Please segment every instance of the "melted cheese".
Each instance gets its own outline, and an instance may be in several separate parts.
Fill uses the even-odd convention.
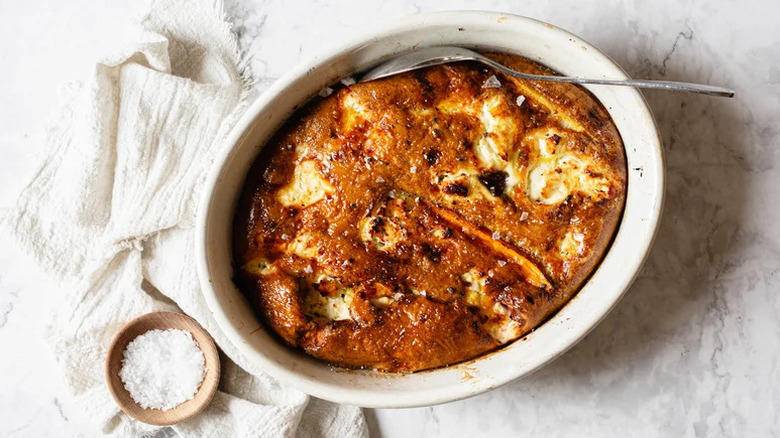
[[[504,344],[518,337],[521,333],[521,326],[511,318],[510,313],[504,305],[496,301],[485,292],[485,286],[487,277],[476,271],[472,270],[464,273],[461,277],[465,285],[465,300],[467,305],[479,308],[480,313],[488,317],[488,321],[481,326],[489,333],[498,343]]]
[[[370,300],[373,305],[380,308],[386,308],[394,304],[404,296],[401,292],[395,293],[388,287],[380,283],[375,283],[375,291],[378,296]]]
[[[381,297],[372,299],[371,298],[371,302],[374,306],[382,308],[386,308],[395,303],[395,300],[391,297]]]
[[[488,169],[503,170],[507,164],[510,152],[514,149],[517,126],[514,118],[508,108],[508,104],[502,94],[498,93],[483,101],[482,106],[478,114],[479,119],[483,126],[484,133],[475,145],[474,150],[481,164]]]
[[[597,200],[607,197],[610,191],[610,184],[608,178],[602,176],[597,165],[586,158],[577,156],[569,152],[563,153],[567,139],[563,133],[549,129],[531,134],[531,139],[526,139],[525,144],[535,146],[540,157],[523,170],[518,164],[521,146],[516,144],[518,129],[515,119],[508,107],[508,103],[502,93],[496,93],[482,101],[481,106],[476,107],[454,99],[439,102],[438,109],[447,114],[466,114],[477,117],[483,126],[483,133],[474,146],[474,151],[480,165],[488,169],[505,171],[507,175],[505,192],[515,194],[517,188],[531,200],[543,204],[553,205],[564,201],[571,193],[578,192]],[[563,129],[580,133],[584,128],[573,119],[564,114],[555,114]],[[532,97],[544,106],[551,105],[545,98],[537,93],[532,93]],[[482,196],[490,196],[488,191],[480,190]],[[558,136],[557,143],[553,140],[554,136]],[[467,173],[461,169],[458,174]],[[470,190],[469,194],[477,192]]]
[[[386,252],[392,250],[400,243],[404,240],[404,230],[394,221],[390,218],[382,216],[369,216],[361,220],[358,225],[360,232],[361,239],[366,243],[374,246],[377,250]]]
[[[519,151],[516,137],[519,130],[509,102],[502,93],[495,93],[482,101],[481,105],[475,104],[467,104],[460,100],[454,99],[445,100],[439,103],[437,107],[440,111],[446,114],[465,114],[477,118],[482,125],[482,132],[474,147],[474,152],[481,167],[491,170],[504,171],[507,175],[505,190],[509,194],[524,178],[515,164]],[[456,174],[469,174],[472,183],[476,180],[475,172],[470,169],[459,169]],[[473,187],[479,187],[481,195],[485,197],[495,197],[481,184],[473,184]]]
[[[319,318],[331,321],[336,321],[352,319],[350,308],[354,295],[351,289],[345,289],[345,293],[341,294],[336,297],[329,297],[323,296],[315,290],[308,294],[304,301],[304,312],[312,317]]]
[[[555,162],[539,162],[528,171],[527,194],[530,199],[536,202],[544,204],[557,204],[565,200],[571,191],[571,182],[568,176],[557,172],[557,167]]]
[[[328,181],[323,178],[318,169],[317,163],[312,160],[307,160],[302,162],[296,166],[292,179],[288,184],[280,189],[278,193],[278,198],[281,204],[287,207],[296,207],[305,208],[319,201],[334,192],[334,188]]]
[[[343,127],[346,133],[353,129],[353,128],[367,119],[368,109],[362,102],[360,102],[354,93],[347,93],[342,100],[343,122]]]
[[[316,283],[331,283],[327,285],[335,288],[335,292],[328,294],[324,294],[313,288],[308,289],[304,298],[303,307],[304,313],[319,321],[336,321],[353,319],[350,309],[355,293],[353,289],[341,286],[335,279],[322,275]]]
[[[319,255],[319,245],[318,247],[317,242],[312,233],[303,232],[297,236],[291,243],[287,245],[287,251],[291,252],[303,258],[314,259]]]
[[[559,252],[564,259],[572,259],[581,256],[585,250],[584,239],[584,234],[574,230],[570,230],[559,240]]]
[[[597,165],[584,156],[576,155],[566,148],[566,133],[550,130],[533,133],[526,138],[526,144],[535,145],[539,156],[528,166],[526,182],[526,194],[530,200],[543,204],[552,205],[563,202],[572,193],[577,192],[596,200],[609,196],[611,186],[609,180],[600,173]],[[557,136],[558,141],[552,140]]]

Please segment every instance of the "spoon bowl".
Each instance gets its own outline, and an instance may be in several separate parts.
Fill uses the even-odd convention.
[[[217,348],[209,334],[193,319],[181,313],[162,311],[158,311],[142,315],[125,324],[115,336],[110,344],[105,361],[105,377],[109,390],[120,409],[133,418],[144,423],[161,426],[173,425],[192,418],[206,408],[215,395],[218,386],[220,374],[220,361]],[[195,397],[169,410],[151,409],[144,409],[134,401],[118,375],[121,369],[124,350],[133,339],[153,329],[180,329],[189,332],[198,345],[204,356],[207,371]]]

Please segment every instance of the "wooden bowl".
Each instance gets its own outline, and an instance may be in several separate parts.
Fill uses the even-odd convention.
[[[193,319],[183,314],[165,311],[158,311],[139,316],[123,326],[113,339],[108,350],[105,363],[105,376],[108,387],[118,406],[127,414],[139,421],[153,425],[166,426],[182,422],[193,417],[202,411],[211,401],[217,390],[220,374],[220,361],[218,351],[210,335]],[[194,398],[166,411],[158,409],[144,409],[133,400],[119,377],[124,350],[133,339],[153,329],[180,329],[190,332],[203,353],[207,370],[202,383]]]

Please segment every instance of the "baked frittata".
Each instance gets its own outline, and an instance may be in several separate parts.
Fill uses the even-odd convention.
[[[296,112],[261,152],[247,178],[234,221],[235,280],[266,327],[286,343],[334,365],[393,371],[416,371],[458,363],[497,349],[527,334],[572,298],[605,253],[623,210],[627,175],[622,141],[608,113],[592,95],[577,85],[519,80],[474,63],[458,63],[429,68],[376,81],[346,86]],[[487,52],[488,57],[519,71],[554,75],[553,71],[520,56]]]

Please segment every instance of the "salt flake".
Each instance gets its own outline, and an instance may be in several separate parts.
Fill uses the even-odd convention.
[[[320,97],[326,97],[330,96],[333,92],[334,91],[333,89],[329,87],[325,87],[318,93]]]
[[[352,77],[351,76],[347,76],[347,77],[341,79],[340,81],[344,86],[348,87],[352,85],[356,84],[356,80]]]
[[[501,84],[497,77],[494,75],[492,75],[483,83],[482,88],[500,88]]]
[[[525,96],[521,95],[519,95],[516,100],[516,104],[519,106],[523,106],[522,105],[526,99]]]

